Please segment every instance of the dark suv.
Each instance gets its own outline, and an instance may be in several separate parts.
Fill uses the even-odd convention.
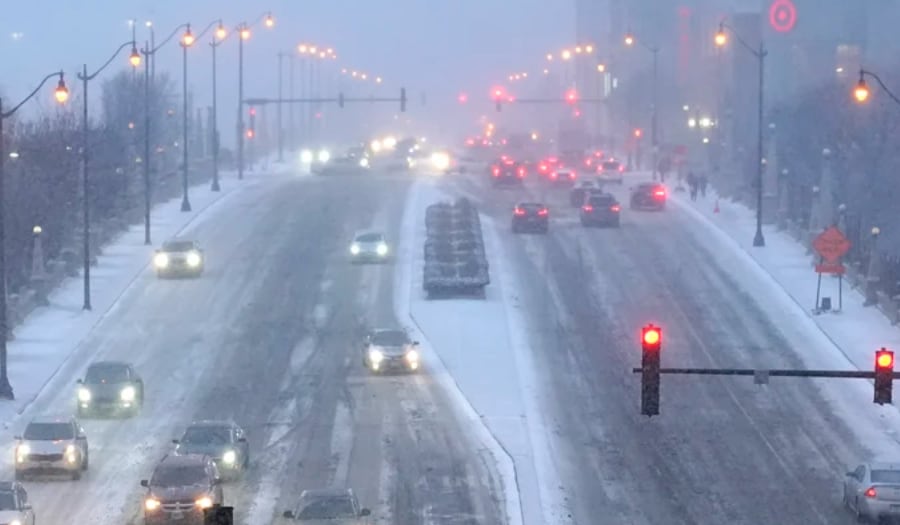
[[[580,221],[583,226],[609,226],[618,227],[620,224],[620,206],[616,199],[613,195],[606,193],[595,193],[588,197],[581,209]]]
[[[155,468],[150,480],[142,480],[140,485],[148,489],[143,503],[145,524],[186,523],[200,525],[204,523],[204,510],[223,503],[224,498],[218,471],[214,460],[208,456],[195,454],[188,455],[166,455]]]
[[[491,166],[491,172],[493,183],[496,186],[513,184],[518,185],[522,184],[527,174],[526,167],[522,164],[509,159],[504,159],[499,162]]]
[[[667,194],[665,187],[658,183],[642,183],[632,190],[630,201],[630,205],[632,209],[649,210],[665,210]]]

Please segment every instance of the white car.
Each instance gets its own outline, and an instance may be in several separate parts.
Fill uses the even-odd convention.
[[[379,329],[374,331],[367,337],[363,347],[363,365],[372,372],[376,373],[382,371],[404,371],[413,372],[419,369],[420,357],[418,349],[419,345],[418,341],[412,341],[405,331],[392,329]]]
[[[854,513],[859,521],[869,520],[878,521],[889,518],[896,519],[900,516],[900,463],[878,463],[860,464],[852,471],[846,473],[843,485],[843,503],[850,511]]]
[[[28,500],[27,492],[22,484],[18,482],[0,482],[0,523],[13,525],[17,524],[22,525],[35,525],[35,514],[31,505]]]
[[[199,277],[203,272],[205,264],[204,252],[197,242],[189,240],[171,240],[163,243],[162,247],[154,252],[153,262],[158,278],[181,276]]]
[[[377,232],[365,232],[357,234],[351,244],[349,249],[351,257],[354,262],[385,262],[389,260],[390,254],[390,249],[384,234]]]
[[[83,428],[74,417],[41,417],[33,420],[28,424],[22,436],[16,436],[17,443],[15,449],[15,476],[18,481],[29,473],[67,473],[74,479],[80,479],[82,472],[88,469],[89,461],[87,437]]]

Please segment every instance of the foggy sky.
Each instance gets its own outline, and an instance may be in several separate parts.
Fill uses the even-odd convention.
[[[366,2],[359,0],[274,0],[270,3],[204,0],[84,0],[77,2],[66,0],[5,1],[0,27],[0,90],[7,106],[27,94],[46,73],[63,68],[70,83],[76,82],[75,73],[85,61],[90,69],[101,66],[119,45],[131,39],[128,19],[138,19],[138,41],[148,38],[143,22],[153,20],[158,41],[179,24],[191,21],[195,34],[220,16],[228,27],[256,18],[270,8],[278,22],[273,30],[258,29],[245,47],[247,96],[276,95],[277,52],[296,48],[299,42],[310,41],[333,47],[340,56],[334,66],[359,68],[384,77],[385,94],[393,95],[402,84],[414,93],[427,92],[430,100],[454,97],[460,90],[486,94],[491,83],[507,75],[517,63],[526,68],[539,63],[546,51],[570,44],[574,36],[573,8],[570,1],[524,0],[389,0]],[[223,133],[232,128],[237,95],[237,42],[232,37],[219,51],[219,87]],[[210,49],[206,44],[190,50],[188,81],[200,106],[209,104]],[[168,71],[181,86],[181,50],[174,41],[158,54],[158,71]],[[27,107],[29,114],[52,108],[49,94]],[[99,93],[100,79],[91,84],[92,95]],[[103,75],[114,74],[115,63]],[[127,52],[120,57],[125,69]]]

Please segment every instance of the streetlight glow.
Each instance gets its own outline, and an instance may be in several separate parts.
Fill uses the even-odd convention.
[[[65,83],[62,73],[60,73],[59,80],[56,88],[54,92],[54,96],[56,100],[59,104],[65,104],[69,97],[69,91]]]
[[[548,53],[546,56],[546,58],[548,61],[552,61],[554,57],[552,53]]]
[[[861,72],[860,78],[855,88],[853,93],[855,98],[858,103],[866,103],[869,97],[870,91],[862,73]]]
[[[266,27],[270,28],[274,27],[275,23],[275,20],[271,13],[266,15],[265,23]]]
[[[725,46],[727,43],[727,35],[721,26],[715,35],[714,40],[716,46],[721,47]]]
[[[597,65],[597,71],[601,73],[603,73],[606,71],[606,67],[605,64],[601,63]]]
[[[634,43],[634,37],[630,33],[625,35],[624,42],[626,46],[632,46]]]
[[[136,47],[137,46],[133,46],[129,57],[129,61],[132,67],[138,68],[141,64],[141,56]]]
[[[298,47],[298,52],[302,54],[306,54],[308,50],[308,46],[305,44],[299,44]]]
[[[182,37],[182,45],[185,47],[191,47],[195,40],[194,36],[191,31],[190,26],[188,26],[185,32]]]
[[[251,33],[249,29],[250,28],[242,27],[240,31],[240,36],[242,40],[247,40],[251,37]]]
[[[219,40],[224,40],[227,36],[227,31],[224,26],[220,23],[216,30],[216,38]]]
[[[382,83],[382,78],[380,77],[376,77],[375,82],[379,84]]]
[[[588,53],[593,53],[594,49],[593,45],[588,45],[585,47],[585,51]]]
[[[567,60],[571,59],[572,54],[570,50],[566,49],[562,51],[561,56],[562,60]]]

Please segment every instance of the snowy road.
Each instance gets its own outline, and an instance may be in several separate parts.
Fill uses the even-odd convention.
[[[237,523],[268,523],[294,502],[301,489],[329,486],[352,487],[379,523],[498,523],[501,510],[491,490],[493,474],[454,417],[454,407],[428,376],[371,377],[360,369],[360,344],[366,328],[394,324],[393,266],[352,266],[344,256],[352,232],[375,226],[396,239],[408,182],[397,178],[322,179],[279,176],[236,195],[192,232],[204,247],[209,261],[205,275],[199,280],[157,280],[150,271],[141,277],[55,377],[26,413],[72,413],[75,382],[89,361],[98,358],[132,360],[145,381],[148,396],[142,414],[133,420],[85,420],[91,451],[91,469],[81,481],[28,481],[26,485],[41,524],[91,523],[100,524],[140,523],[141,479],[146,477],[187,423],[196,418],[233,418],[247,429],[251,445],[251,468],[244,480],[225,486],[226,503],[236,507]],[[0,436],[7,444],[20,429],[9,428]],[[3,465],[11,476],[11,453],[4,455]]]
[[[569,207],[567,190],[545,190],[533,182],[524,189],[493,189],[479,176],[460,178],[447,186],[476,200],[481,210],[495,219],[514,281],[512,301],[521,304],[540,384],[543,417],[573,524],[613,523],[849,523],[853,521],[841,504],[840,483],[847,466],[870,454],[860,437],[866,429],[850,429],[819,389],[822,384],[800,379],[779,379],[764,387],[752,385],[752,379],[663,376],[661,416],[651,419],[639,416],[639,377],[629,372],[640,361],[639,327],[651,321],[664,326],[663,366],[803,367],[797,353],[818,350],[789,343],[779,332],[780,312],[738,285],[730,268],[719,267],[692,218],[675,208],[659,214],[627,210],[627,187],[612,190],[623,204],[622,229],[583,229],[578,222],[576,208]],[[512,205],[519,199],[548,201],[553,222],[549,236],[511,235],[508,226]],[[869,399],[858,399],[858,410],[870,420],[879,419]],[[832,381],[831,392],[841,392]]]

